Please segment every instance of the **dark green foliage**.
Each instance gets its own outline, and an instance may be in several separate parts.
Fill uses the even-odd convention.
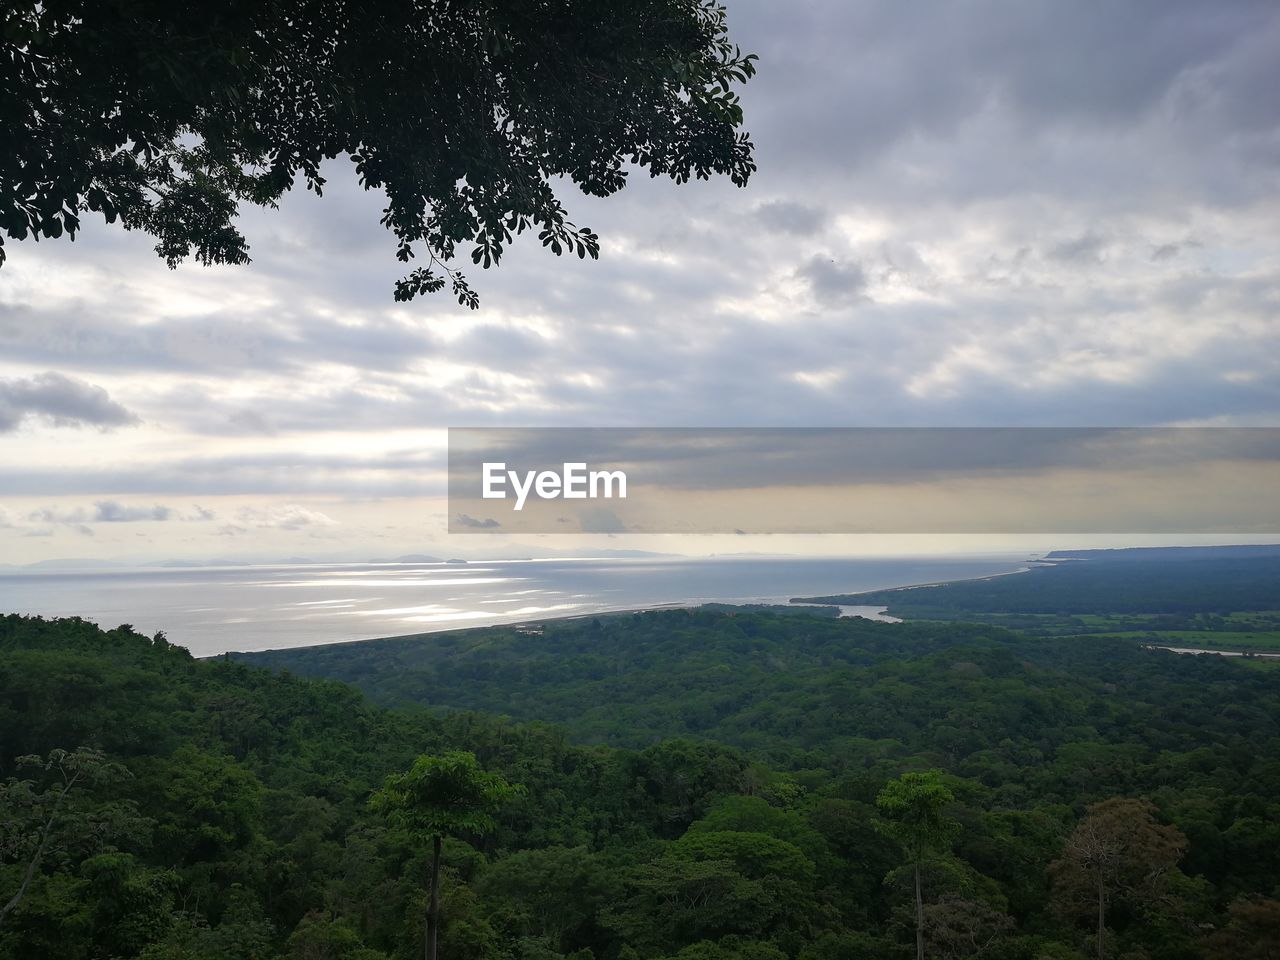
[[[765,613],[775,616],[802,616],[832,618],[841,617],[841,609],[837,606],[769,604],[735,604],[711,602],[699,605],[697,609],[705,611],[729,613],[734,615],[752,613]]]
[[[416,841],[429,841],[435,838],[470,834],[480,836],[492,832],[496,827],[495,811],[521,793],[498,775],[481,770],[474,755],[463,751],[449,751],[439,756],[423,755],[416,759],[408,771],[389,775],[370,801],[371,808]]]
[[[436,960],[438,945],[439,909],[439,886],[444,839],[462,836],[481,837],[496,829],[495,811],[521,794],[521,789],[510,784],[500,775],[482,770],[473,753],[453,750],[438,756],[424,755],[416,759],[408,771],[389,775],[370,799],[369,806],[392,826],[423,847],[429,843],[432,851],[425,933],[425,960]]]
[[[940,771],[907,772],[886,784],[877,797],[876,804],[884,819],[878,824],[882,832],[898,844],[905,858],[904,875],[909,875],[914,897],[917,960],[923,960],[925,939],[924,873],[927,866],[940,863],[950,867],[951,849],[961,826],[947,814],[955,799],[954,793],[944,784]]]
[[[1280,695],[1273,672],[1109,641],[1050,642],[989,628],[677,612],[548,625],[541,638],[490,630],[318,652],[320,665],[343,664],[369,681],[431,669],[431,689],[454,709],[379,708],[342,683],[274,673],[228,658],[197,662],[161,639],[69,621],[0,618],[0,775],[4,824],[37,824],[36,801],[54,787],[54,768],[17,766],[17,758],[86,746],[117,770],[74,794],[25,898],[0,925],[2,960],[403,960],[422,955],[431,851],[414,832],[370,809],[369,798],[426,756],[475,755],[477,770],[523,788],[442,844],[439,951],[444,960],[882,960],[911,955],[917,917],[911,886],[897,882],[909,857],[903,808],[878,800],[933,767],[945,838],[921,848],[925,956],[1024,960],[1081,957],[1093,934],[1064,903],[1064,845],[1092,802],[1146,796],[1153,830],[1185,834],[1185,854],[1162,874],[1158,904],[1128,884],[1105,918],[1108,948],[1153,960],[1180,960],[1270,934],[1280,871],[1275,823],[1280,822]],[[465,712],[470,697],[483,706],[501,671],[523,717],[561,716],[570,731]],[[22,875],[30,839],[3,847],[0,894],[7,901]],[[633,749],[571,743],[581,736],[632,742]],[[697,725],[706,698],[712,699],[711,725]]]
[[[975,619],[975,615],[998,615],[1008,626],[1035,626],[1036,619],[1009,621],[1019,615],[1051,615],[1086,618],[1054,632],[1091,632],[1089,618],[1099,615],[1165,615],[1189,617],[1239,611],[1280,611],[1280,547],[1227,548],[1061,552],[1053,554],[1054,566],[1039,566],[1020,574],[858,594],[805,598],[804,602],[885,605],[894,616],[940,619]]]
[[[1150,791],[1198,777],[1229,789],[1261,780],[1280,785],[1280,698],[1276,674],[1213,657],[1195,658],[1142,649],[1136,642],[1089,638],[1038,639],[987,626],[736,616],[678,610],[586,620],[548,622],[539,637],[499,628],[247,655],[247,661],[352,682],[385,704],[417,702],[448,710],[477,710],[560,724],[578,740],[640,747],[671,737],[694,735],[745,749],[801,776],[812,766],[820,783],[833,772],[871,771],[883,779],[907,765],[941,768],[976,781],[1011,808],[1035,803],[1081,805],[1119,793]],[[778,785],[743,784],[744,792],[778,790]]]
[[[420,251],[429,261],[396,283],[396,300],[450,286],[460,303],[475,307],[476,297],[454,265],[462,256],[485,268],[497,263],[514,236],[531,230],[555,254],[599,255],[598,236],[570,222],[550,184],[562,176],[590,195],[607,196],[624,187],[629,165],[682,182],[721,173],[742,185],[755,168],[735,88],[754,74],[754,60],[728,42],[724,9],[711,0],[561,0],[555,3],[356,0],[204,0],[19,0],[0,11],[0,119],[6,146],[0,153],[0,233],[15,239],[74,237],[86,212],[153,235],[157,253],[172,266],[191,256],[203,263],[246,263],[247,243],[234,223],[239,203],[272,206],[297,179],[320,194],[324,160],[349,156],[362,187],[386,193],[382,222],[396,237],[398,258],[407,264]]]

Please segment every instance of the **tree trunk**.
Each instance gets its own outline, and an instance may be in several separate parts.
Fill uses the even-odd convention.
[[[914,878],[916,913],[916,954],[917,960],[924,960],[924,924],[920,868],[919,863],[915,864],[914,871]]]
[[[436,835],[433,839],[433,852],[431,869],[429,902],[426,919],[425,940],[425,960],[436,960],[437,954],[438,927],[439,891],[439,873],[441,856],[442,838]]]
[[[41,832],[39,844],[32,858],[29,862],[18,890],[0,910],[0,924],[21,903],[41,863],[59,811],[65,799],[80,778],[78,771],[66,782],[57,797],[49,817]]]
[[[1098,911],[1096,941],[1096,947],[1098,960],[1104,960],[1105,936],[1105,879],[1103,873],[1099,870],[1098,889]]]

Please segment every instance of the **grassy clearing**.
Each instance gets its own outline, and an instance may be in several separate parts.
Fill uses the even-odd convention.
[[[1280,652],[1280,632],[1258,632],[1164,631],[1120,631],[1100,634],[1108,638],[1149,640],[1154,643],[1175,646],[1200,647],[1208,649],[1241,650],[1260,652]]]

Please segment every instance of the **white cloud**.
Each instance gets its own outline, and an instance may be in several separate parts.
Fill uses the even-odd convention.
[[[285,503],[262,508],[241,508],[236,514],[233,522],[223,525],[219,532],[232,535],[245,533],[251,530],[281,530],[292,531],[339,526],[339,522],[321,512],[296,504]]]
[[[516,244],[497,271],[468,271],[483,304],[474,315],[441,296],[397,305],[389,294],[401,267],[378,220],[381,200],[355,186],[347,161],[334,161],[324,198],[295,192],[277,210],[245,214],[255,262],[243,268],[164,268],[145,237],[89,224],[76,244],[13,244],[0,278],[0,430],[9,429],[0,493],[14,496],[69,495],[88,501],[109,496],[140,511],[167,500],[240,494],[264,505],[219,519],[231,531],[351,531],[308,516],[298,499],[429,496],[439,493],[441,464],[421,436],[449,425],[1044,425],[1280,422],[1280,150],[1279,7],[1250,1],[1137,0],[1123,5],[977,1],[919,10],[892,2],[730,0],[730,28],[743,48],[761,53],[761,70],[743,95],[761,170],[745,191],[717,182],[677,186],[637,176],[623,194],[604,200],[564,196],[571,216],[602,235],[600,262],[557,259],[529,243]],[[54,422],[120,426],[145,421],[110,436],[47,430]],[[403,522],[389,499],[385,525]]]

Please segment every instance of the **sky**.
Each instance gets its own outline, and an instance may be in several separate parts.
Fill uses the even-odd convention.
[[[677,185],[641,174],[611,199],[561,191],[571,218],[601,234],[601,260],[557,259],[532,242],[516,243],[497,270],[469,272],[482,306],[472,313],[442,295],[394,304],[394,239],[378,224],[382,197],[361,190],[347,161],[331,162],[324,198],[296,191],[276,211],[243,210],[253,262],[245,267],[164,267],[148,238],[89,222],[76,242],[8,243],[0,291],[0,563],[60,558],[363,557],[406,553],[647,546],[693,552],[726,550],[725,540],[551,539],[513,542],[446,535],[445,428],[452,426],[1280,426],[1280,11],[1272,0],[1135,0],[1122,4],[971,0],[949,3],[728,0],[730,33],[761,67],[741,95],[760,170],[744,190],[722,181]],[[734,543],[734,548],[840,552],[907,547],[830,538]]]

